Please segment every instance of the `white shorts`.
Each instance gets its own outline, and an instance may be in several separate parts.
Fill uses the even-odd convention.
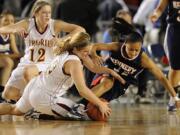
[[[11,86],[16,88],[20,90],[20,91],[22,94],[26,85],[26,82],[23,75],[24,75],[24,69],[25,67],[31,65],[29,64],[23,65],[19,64],[16,68],[17,69],[12,70],[14,71],[12,72],[10,77],[6,85],[7,86]],[[49,64],[35,64],[37,67],[39,71],[40,72],[45,71],[47,67]]]
[[[47,91],[38,85],[38,78],[36,77],[30,81],[25,89],[25,90],[22,96],[18,101],[16,104],[16,106],[21,112],[25,113],[31,109],[33,108],[36,110],[41,112],[42,113],[50,115],[53,115],[57,117],[61,116],[66,117],[67,114],[70,110],[76,103],[69,99],[62,97],[54,95],[49,94]]]

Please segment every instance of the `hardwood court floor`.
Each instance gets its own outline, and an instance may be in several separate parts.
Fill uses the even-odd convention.
[[[108,122],[106,123],[101,122],[83,121],[50,121],[28,120],[23,120],[23,117],[13,117],[13,118],[5,116],[1,116],[0,125],[0,135],[180,135],[180,114],[174,113],[168,113],[166,110],[166,106],[162,104],[156,105],[155,104],[151,105],[135,105],[137,104],[129,105],[116,104],[112,105],[113,112]]]

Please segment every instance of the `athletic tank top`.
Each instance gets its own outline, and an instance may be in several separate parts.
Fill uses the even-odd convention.
[[[56,57],[48,67],[46,71],[41,73],[38,77],[37,79],[38,83],[42,89],[46,90],[48,94],[57,94],[64,93],[73,85],[73,81],[71,77],[70,76],[65,74],[63,70],[63,64],[69,60],[76,60],[80,61],[80,59],[75,55],[71,55],[67,52],[64,53]]]
[[[5,37],[1,35],[0,36],[0,53],[2,53],[9,54],[10,52],[10,36],[8,35]]]
[[[25,42],[25,54],[23,58],[21,59],[20,63],[23,64],[28,64],[35,63],[33,64],[40,63],[47,63],[51,62],[54,57],[53,50],[53,45],[51,41],[52,38],[55,37],[54,30],[54,20],[50,19],[50,20],[44,32],[42,32],[42,33],[38,31],[37,26],[35,20],[35,18],[30,18],[29,21],[28,33],[24,40]]]
[[[119,51],[115,52],[112,52],[110,56],[107,60],[106,63],[107,66],[112,69],[120,75],[125,79],[127,83],[135,83],[137,75],[142,72],[144,68],[141,65],[141,57],[143,50],[141,49],[140,53],[133,59],[129,59],[124,55],[125,53],[125,45],[120,45],[120,47]]]

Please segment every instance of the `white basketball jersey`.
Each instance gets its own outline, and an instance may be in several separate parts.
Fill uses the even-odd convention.
[[[56,57],[48,67],[46,71],[41,73],[38,77],[37,79],[39,87],[44,90],[48,93],[52,95],[57,94],[62,95],[73,85],[73,81],[71,77],[68,75],[64,74],[63,70],[63,66],[66,61],[71,60],[76,60],[80,61],[80,59],[75,55],[71,55],[67,52]]]
[[[55,38],[54,29],[54,20],[50,19],[50,20],[44,32],[43,33],[39,32],[35,21],[35,18],[33,18],[29,19],[28,35],[26,36],[24,40],[25,40],[25,54],[23,58],[21,59],[20,63],[23,64],[29,64],[34,63],[32,64],[41,63],[47,63],[51,62],[54,57],[53,50],[53,45],[51,40],[54,36]]]

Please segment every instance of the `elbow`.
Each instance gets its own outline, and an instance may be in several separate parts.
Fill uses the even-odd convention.
[[[86,32],[86,30],[82,27],[79,26],[78,29],[78,31],[82,32]]]

